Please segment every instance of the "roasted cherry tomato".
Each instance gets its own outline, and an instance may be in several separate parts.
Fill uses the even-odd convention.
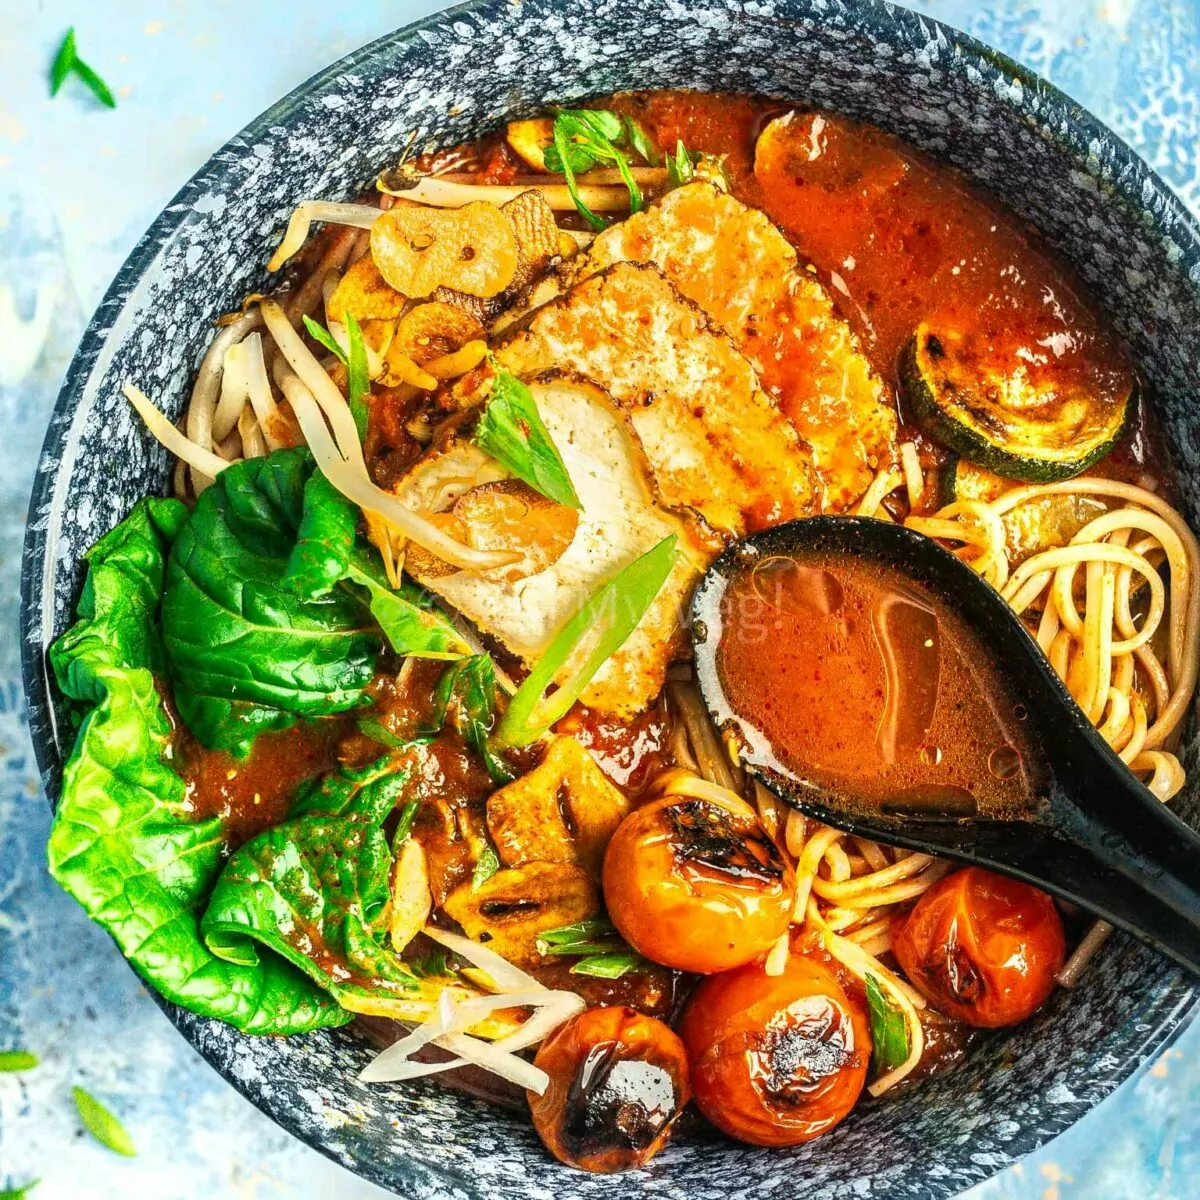
[[[535,1128],[548,1149],[561,1161],[570,1166],[598,1173],[616,1172],[643,1166],[667,1143],[673,1124],[690,1099],[689,1073],[685,1050],[678,1036],[664,1023],[623,1006],[589,1009],[560,1027],[542,1045],[534,1061],[551,1079],[544,1095],[528,1094]]]
[[[1031,886],[972,866],[945,877],[923,895],[908,915],[897,919],[892,930],[892,950],[911,983],[942,1013],[976,1027],[992,1028],[1016,1024],[1028,1018],[1048,998],[1064,959],[1066,946],[1061,920],[1049,896]]]
[[[676,969],[707,974],[737,967],[766,952],[787,928],[795,896],[795,876],[756,820],[707,800],[667,798],[637,809],[621,823],[609,844],[604,861],[603,886],[608,914],[625,939],[646,958]]]
[[[729,1136],[758,1146],[782,1146],[803,1143],[835,1127],[851,1110],[863,1089],[871,1054],[870,1028],[863,1005],[850,999],[832,972],[820,963],[793,952],[782,975],[769,977],[758,963],[703,980],[686,1007],[679,1029],[688,1055],[696,1104],[707,1118]]]

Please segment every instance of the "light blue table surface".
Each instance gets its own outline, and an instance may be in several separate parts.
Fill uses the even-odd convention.
[[[0,1077],[0,1187],[41,1177],[37,1199],[149,1197],[159,1200],[279,1200],[296,1197],[353,1200],[383,1194],[289,1138],[226,1086],[170,1027],[104,935],[48,880],[42,860],[49,816],[37,777],[24,718],[16,633],[19,559],[27,499],[45,424],[63,373],[88,316],[138,236],[179,187],[226,139],[277,98],[339,55],[441,6],[431,0],[325,3],[303,0],[0,0],[0,1049],[26,1047],[43,1057],[38,1071]],[[996,0],[930,0],[917,8],[981,37],[1053,80],[1124,136],[1200,211],[1200,15],[1194,0]],[[973,1200],[1078,1200],[1200,1197],[1200,1031],[1199,1025],[1064,1136],[970,1194]],[[77,26],[80,52],[111,81],[120,103],[115,113],[102,110],[73,84],[51,103],[45,77],[57,43],[71,22]],[[141,1152],[134,1161],[118,1158],[82,1133],[69,1094],[76,1082],[102,1097],[120,1114]]]

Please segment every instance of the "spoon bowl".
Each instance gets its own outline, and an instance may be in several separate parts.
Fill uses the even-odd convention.
[[[745,769],[782,800],[817,820],[862,836],[987,867],[1040,887],[1139,937],[1193,972],[1200,973],[1200,836],[1162,804],[1109,747],[1069,693],[1026,628],[1000,595],[965,563],[929,537],[891,522],[859,517],[816,517],[783,524],[750,536],[728,548],[709,569],[695,592],[691,612],[697,683],[715,726],[739,745]],[[1031,803],[1005,814],[954,810],[901,814],[868,803],[847,784],[832,788],[796,766],[791,753],[786,766],[727,694],[717,656],[723,630],[722,602],[733,580],[775,557],[800,563],[863,560],[907,581],[937,605],[962,616],[988,661],[972,661],[972,679],[992,675],[996,687],[1021,708],[1037,767],[1031,774]]]

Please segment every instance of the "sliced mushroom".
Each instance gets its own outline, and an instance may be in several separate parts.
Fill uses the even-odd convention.
[[[416,839],[409,837],[402,845],[395,858],[392,875],[392,899],[389,926],[392,948],[398,953],[403,951],[408,944],[424,927],[427,922],[432,905],[429,877],[424,850]]]
[[[555,738],[538,768],[493,794],[488,801],[488,828],[503,864],[512,867],[539,860],[582,865],[597,872],[610,838],[630,809],[627,799],[604,775],[586,748],[569,736]]]
[[[597,916],[601,908],[599,893],[588,872],[583,867],[547,862],[532,862],[517,868],[498,871],[477,888],[465,882],[445,900],[444,910],[472,940],[486,943],[489,948],[514,964],[522,965],[544,961],[537,947],[538,934]]]

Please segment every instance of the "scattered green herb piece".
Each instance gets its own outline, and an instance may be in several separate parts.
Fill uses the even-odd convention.
[[[873,1068],[878,1074],[898,1068],[907,1058],[910,1050],[907,1029],[903,1013],[885,994],[873,975],[867,975],[865,982],[873,1044]]]
[[[538,934],[536,945],[540,954],[553,957],[579,957],[580,961],[571,967],[571,973],[604,978],[618,978],[629,972],[644,969],[648,964],[644,958],[635,952],[623,941],[613,925],[605,918],[594,918]]]
[[[629,159],[618,147],[627,142],[630,148],[647,162],[652,163],[654,152],[644,131],[632,121],[605,110],[558,110],[553,127],[553,144],[545,149],[544,159],[547,170],[564,175],[568,189],[579,213],[597,231],[605,229],[607,222],[592,211],[581,197],[575,175],[601,164],[609,164],[616,167],[630,195],[630,211],[637,214],[644,206],[643,197],[630,169]]]
[[[370,387],[366,350],[360,326],[353,314],[348,313],[346,325],[349,348],[348,354],[327,329],[307,315],[302,318],[310,336],[334,355],[347,369],[347,379],[348,403],[355,422],[360,441],[365,441],[367,432],[368,408],[365,398],[369,395]]]
[[[695,167],[702,157],[700,153],[688,151],[681,140],[677,140],[675,152],[666,156],[666,166],[669,182],[672,188],[681,186],[692,181],[695,175]]]
[[[26,1198],[39,1184],[41,1180],[35,1179],[24,1185],[16,1187],[0,1190],[0,1200],[26,1200]]]
[[[131,1138],[118,1119],[107,1107],[80,1087],[73,1087],[72,1093],[78,1112],[87,1130],[105,1147],[117,1153],[131,1158],[137,1156],[137,1151]]]
[[[403,748],[411,744],[409,740],[402,738],[391,731],[377,717],[366,717],[358,720],[356,724],[360,733],[380,745],[395,749]]]
[[[440,732],[449,717],[473,750],[480,756],[493,782],[500,784],[512,781],[514,774],[490,746],[490,737],[495,725],[496,701],[495,665],[486,653],[461,659],[444,672],[435,690],[430,733]]]
[[[456,968],[452,957],[446,949],[440,947],[422,956],[409,960],[409,965],[415,975],[421,978],[434,977],[443,977],[453,974]]]
[[[77,57],[77,46],[74,28],[70,27],[59,46],[52,65],[50,80],[50,93],[52,98],[56,96],[72,70]]]
[[[415,800],[407,803],[401,813],[396,830],[393,836],[392,847],[394,853],[409,836],[419,807],[419,802]]]
[[[662,155],[639,123],[629,116],[625,116],[623,120],[626,139],[631,148],[650,166],[659,166],[662,160]]]
[[[0,1073],[9,1073],[29,1071],[37,1067],[39,1063],[39,1058],[31,1052],[17,1050],[13,1051],[0,1052]]]
[[[635,952],[627,951],[586,957],[571,967],[570,973],[608,979],[619,978],[628,973],[640,970],[647,966],[647,961]]]
[[[70,74],[75,74],[100,103],[111,109],[116,107],[116,100],[110,88],[97,72],[78,56],[75,30],[70,27],[55,56],[50,73],[50,93],[52,98],[56,96]]]
[[[472,889],[476,889],[497,873],[500,868],[500,863],[497,853],[491,845],[487,845],[481,853],[474,869],[471,882]]]
[[[676,537],[671,535],[628,565],[592,595],[579,611],[560,628],[535,666],[510,700],[493,742],[500,746],[521,746],[534,741],[566,714],[598,670],[627,640],[664,585],[676,561]],[[595,644],[584,663],[553,694],[546,694],[556,675],[580,645],[588,637],[595,637]]]
[[[576,923],[540,933],[537,938],[539,953],[549,953],[546,947],[562,945],[588,940],[615,934],[615,928],[607,918],[591,918]]]
[[[543,422],[530,389],[522,382],[498,367],[493,360],[494,379],[490,396],[477,423],[473,439],[475,444],[535,490],[555,502],[578,510],[581,505],[560,454]]]
[[[347,332],[349,351],[347,367],[348,375],[348,403],[353,416],[360,441],[366,443],[369,412],[367,398],[370,393],[370,382],[366,349],[359,323],[352,313],[347,313]]]

